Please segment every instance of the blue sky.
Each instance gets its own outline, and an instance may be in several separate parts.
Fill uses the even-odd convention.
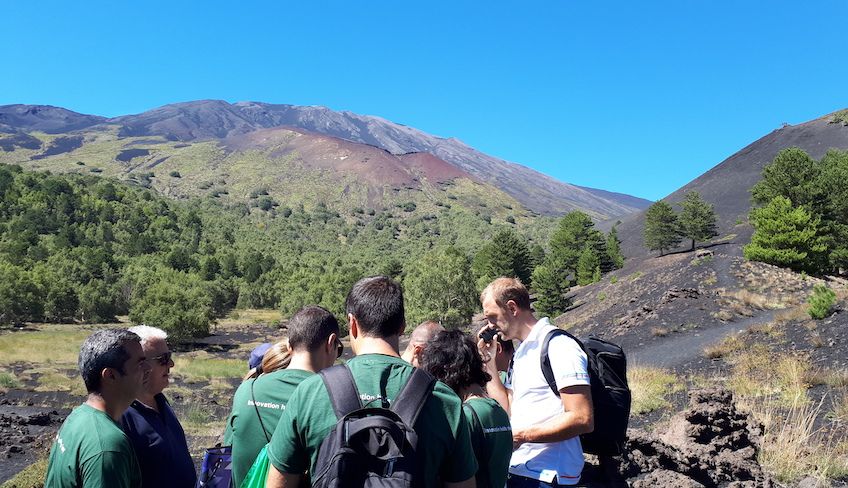
[[[260,2],[174,1],[118,2],[10,1],[0,3],[2,60],[0,64],[0,104],[23,103],[56,105],[80,112],[110,116],[141,112],[169,103],[207,98],[315,105],[379,116],[438,135],[456,137],[486,153],[534,168],[564,181],[654,199],[665,196],[784,122],[796,124],[848,106],[845,22],[848,17],[848,1],[750,1],[577,2],[573,0],[509,2]]]

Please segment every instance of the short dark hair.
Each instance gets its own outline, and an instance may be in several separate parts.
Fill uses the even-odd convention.
[[[96,332],[87,337],[81,346],[78,361],[79,370],[85,384],[88,393],[99,393],[101,388],[101,373],[104,368],[115,368],[121,375],[125,374],[124,367],[125,362],[129,359],[130,355],[125,346],[133,341],[140,344],[141,338],[136,334],[124,329],[104,329]]]
[[[346,312],[355,317],[364,335],[384,338],[400,334],[405,328],[405,317],[402,288],[399,283],[386,276],[374,276],[361,279],[355,283],[347,296],[345,304]]]
[[[450,387],[458,394],[463,389],[475,384],[485,387],[486,383],[491,380],[491,376],[485,371],[482,359],[475,343],[471,338],[459,329],[443,331],[436,335],[433,339],[424,349],[420,360],[422,368]]]
[[[314,351],[324,343],[331,334],[339,334],[339,323],[333,314],[320,306],[310,305],[299,310],[292,316],[287,326],[288,334],[289,348],[293,349]]]

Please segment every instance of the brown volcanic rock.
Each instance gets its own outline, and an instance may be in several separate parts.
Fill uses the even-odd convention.
[[[748,416],[737,410],[731,392],[719,388],[691,391],[689,408],[672,419],[667,430],[657,437],[638,430],[630,431],[626,450],[627,454],[620,471],[631,476],[640,472],[643,483],[638,486],[654,486],[645,484],[645,478],[661,483],[685,482],[682,486],[703,486],[708,488],[724,486],[734,481],[736,487],[770,487],[775,485],[756,461],[762,428]],[[665,471],[683,474],[685,478],[668,475]],[[674,486],[670,484],[659,484],[655,486]]]

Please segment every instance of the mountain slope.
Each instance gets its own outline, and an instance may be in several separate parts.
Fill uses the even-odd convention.
[[[714,205],[718,218],[718,228],[721,236],[737,233],[740,238],[751,233],[749,225],[739,225],[747,221],[747,216],[751,207],[750,190],[760,178],[763,167],[772,161],[779,151],[786,148],[796,146],[806,151],[815,159],[820,159],[830,148],[848,149],[848,127],[840,123],[833,123],[833,114],[804,123],[780,128],[750,144],[694,180],[662,199],[673,204],[681,201],[686,192],[698,191],[704,200]],[[642,230],[644,226],[644,211],[623,218],[618,230],[623,243],[621,248],[627,257],[643,257],[649,255],[642,242]]]
[[[498,187],[530,209],[542,214],[558,214],[573,210],[583,210],[599,220],[618,217],[646,207],[650,202],[634,197],[579,187],[561,182],[523,166],[501,160],[482,153],[453,138],[441,138],[378,117],[357,115],[350,112],[338,112],[322,107],[303,107],[250,102],[228,103],[216,99],[167,105],[141,114],[122,116],[110,119],[97,118],[81,119],[73,129],[92,128],[104,124],[118,126],[118,137],[142,137],[159,136],[169,141],[191,142],[224,139],[267,128],[286,127],[304,130],[377,147],[396,155],[411,153],[428,153],[483,181]],[[8,117],[18,131],[42,130],[33,118],[24,119]],[[21,111],[20,106],[0,107],[0,116]],[[50,127],[53,131],[59,120],[57,116]],[[81,127],[84,120],[90,125]]]

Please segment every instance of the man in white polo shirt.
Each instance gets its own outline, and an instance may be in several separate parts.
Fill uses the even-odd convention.
[[[543,375],[540,360],[540,349],[546,334],[555,328],[547,318],[537,320],[530,307],[529,292],[519,280],[511,278],[498,278],[488,285],[481,295],[484,314],[490,327],[496,327],[506,340],[517,339],[521,342],[515,350],[512,367],[507,376],[506,385],[500,381],[494,359],[495,341],[486,344],[481,340],[479,344],[487,360],[486,367],[492,378],[487,387],[488,394],[498,401],[510,415],[513,432],[513,453],[510,462],[508,488],[546,487],[576,485],[579,481],[584,462],[579,435],[593,431],[594,425],[592,403],[586,355],[575,341],[564,335],[555,336],[550,342],[548,351],[559,394],[555,395]]]

